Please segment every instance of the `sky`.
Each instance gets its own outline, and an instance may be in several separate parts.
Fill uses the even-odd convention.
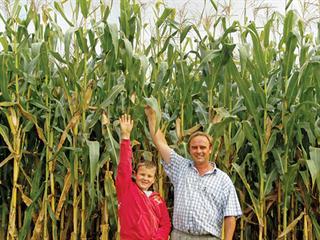
[[[231,23],[235,20],[239,21],[243,23],[246,15],[247,21],[255,21],[257,27],[264,25],[268,16],[269,16],[275,11],[284,14],[287,0],[215,0],[219,9],[218,13],[227,17]],[[209,18],[215,13],[211,5],[210,0],[162,0],[168,7],[177,9],[177,20],[182,19],[187,19],[193,23],[199,23],[199,17],[203,12],[203,16]],[[319,0],[293,0],[291,7],[299,12],[300,16],[307,21],[313,21],[315,26],[316,22],[320,20],[320,5]],[[137,2],[141,3],[143,11],[142,13],[144,23],[154,24],[153,8],[155,4],[158,0],[134,0]],[[107,4],[113,4],[112,11],[108,20],[113,23],[118,23],[118,19],[120,14],[120,0],[91,0],[92,2],[92,6],[97,6],[100,1],[103,1]],[[47,3],[53,5],[54,1],[61,2],[65,2],[63,6],[67,16],[71,17],[72,14],[70,4],[75,5],[76,0],[33,0],[39,4]],[[59,25],[65,29],[69,28],[68,24],[60,17],[59,20]],[[31,0],[19,0],[21,6],[30,3]],[[4,24],[0,20],[0,32],[4,30]],[[0,9],[2,16],[3,4],[3,0],[0,3]],[[23,9],[20,14],[23,16]],[[14,2],[13,0],[9,2]]]
[[[284,14],[285,4],[285,0],[216,0],[219,9],[219,13],[228,16],[230,20],[237,20],[242,22],[244,20],[244,16],[247,16],[249,21],[259,21],[265,19],[268,14],[270,16],[273,11],[277,11]],[[178,17],[181,16],[181,18],[187,18],[191,21],[197,22],[199,18],[203,11],[204,16],[211,16],[214,11],[210,2],[210,0],[163,0],[168,7],[176,9]],[[157,0],[136,0],[142,4],[144,20],[147,22],[152,22],[153,8]],[[113,2],[114,10],[109,20],[116,23],[120,12],[120,0],[114,0]],[[260,23],[263,24],[263,21]]]
[[[281,14],[285,14],[285,7],[288,0],[214,0],[217,4],[219,14],[227,16],[230,21],[230,25],[235,20],[243,23],[246,16],[246,21],[254,21],[257,27],[265,25],[266,21],[271,15],[275,11]],[[193,23],[199,23],[199,16],[204,15],[202,16],[210,18],[215,13],[209,0],[162,0],[166,5],[168,7],[177,9],[177,20],[182,19],[187,19]],[[319,0],[293,0],[290,7],[298,12],[307,22],[313,19],[312,29],[308,29],[313,32],[315,29],[316,22],[320,20],[320,4]],[[153,14],[155,3],[160,0],[134,0],[141,4],[143,9],[142,13],[144,22],[150,25],[154,24],[154,12]],[[120,0],[102,0],[106,3],[113,3],[112,11],[108,21],[118,24],[118,20],[120,13]],[[92,5],[97,5],[101,0],[92,0]],[[71,1],[75,2],[75,0],[68,0]]]

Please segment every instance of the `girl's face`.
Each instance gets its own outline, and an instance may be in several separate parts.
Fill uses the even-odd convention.
[[[136,183],[141,190],[146,191],[150,188],[155,181],[156,168],[146,168],[145,166],[141,166],[137,169],[137,173],[135,174],[136,182]]]

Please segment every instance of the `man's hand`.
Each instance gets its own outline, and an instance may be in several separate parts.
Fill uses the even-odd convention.
[[[156,114],[154,110],[148,105],[146,105],[145,108],[145,113],[148,119],[152,118],[150,119],[154,119],[156,118]]]
[[[131,120],[131,116],[126,114],[124,114],[119,118],[121,134],[121,139],[130,139],[130,135],[133,127],[133,120]]]
[[[147,117],[149,126],[149,128],[151,135],[155,135],[156,121],[156,113],[152,107],[148,105],[146,105],[145,108],[145,113]]]
[[[156,145],[157,149],[160,153],[163,160],[167,163],[171,162],[170,161],[170,156],[171,150],[167,143],[167,142],[163,133],[161,130],[161,128],[157,129],[157,132],[155,132],[156,125],[156,121],[157,115],[155,111],[148,105],[146,105],[145,108],[145,113],[147,117],[148,121],[149,128],[150,134],[155,145]]]

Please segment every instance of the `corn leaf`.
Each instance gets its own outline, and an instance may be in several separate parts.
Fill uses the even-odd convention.
[[[320,148],[310,147],[310,158],[311,159],[307,160],[307,164],[309,171],[311,175],[312,181],[312,186],[314,186],[316,182],[316,180],[320,178]]]
[[[180,43],[182,43],[186,37],[189,32],[193,27],[192,25],[188,25],[190,26],[186,26],[186,27],[182,29],[182,31],[180,35]]]
[[[11,99],[9,94],[8,87],[9,82],[7,69],[8,69],[7,63],[7,59],[4,54],[0,54],[0,80],[1,78],[0,85],[0,99],[2,98],[6,101],[10,101]]]
[[[285,236],[290,232],[293,231],[298,222],[300,221],[305,214],[304,212],[301,212],[299,216],[294,219],[278,237],[277,239],[281,239]]]
[[[261,222],[262,220],[261,218],[259,209],[260,209],[258,202],[258,200],[254,195],[253,191],[250,186],[246,178],[244,169],[245,165],[245,162],[241,164],[243,165],[239,165],[235,163],[232,164],[235,170],[238,174],[242,181],[249,195],[250,199],[252,202],[255,212],[258,218],[258,221]]]
[[[7,127],[3,125],[0,124],[0,134],[2,137],[8,148],[11,153],[15,152],[14,151],[11,144],[9,139],[10,139],[9,135],[9,131]]]
[[[38,125],[37,120],[34,116],[23,108],[21,104],[17,104],[18,107],[22,115],[30,121],[36,126],[37,133],[39,138],[40,139],[46,144],[47,142],[43,132],[42,128]]]
[[[87,19],[89,12],[91,0],[79,0],[80,4],[80,6],[81,12],[85,19],[86,17]]]
[[[291,73],[296,57],[295,50],[297,46],[298,42],[298,38],[295,33],[290,32],[288,35],[286,43],[286,50],[284,60],[284,75],[287,79],[288,78]]]
[[[165,8],[161,16],[159,17],[161,18],[158,18],[155,24],[158,29],[164,22],[168,17],[170,15],[174,12],[174,9],[170,8]]]
[[[112,87],[109,94],[105,100],[100,104],[100,108],[105,110],[106,111],[108,106],[111,104],[113,104],[115,100],[121,92],[125,91],[124,85],[120,84]]]
[[[55,1],[54,4],[55,9],[59,12],[65,21],[72,27],[74,26],[73,23],[68,20],[64,12],[63,8],[59,2]]]
[[[94,185],[96,178],[98,178],[98,171],[99,173],[98,163],[100,156],[100,145],[98,141],[91,141],[87,140],[86,142],[89,149],[90,170],[90,178],[89,193],[92,200],[94,199],[96,195]]]
[[[84,34],[83,29],[84,28],[80,27],[75,31],[77,41],[79,45],[79,46],[83,53],[88,53],[88,48],[86,36]]]

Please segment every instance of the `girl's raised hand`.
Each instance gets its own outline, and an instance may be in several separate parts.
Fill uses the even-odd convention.
[[[130,139],[130,135],[133,127],[133,120],[132,120],[130,115],[124,114],[119,118],[121,134],[121,139]]]

